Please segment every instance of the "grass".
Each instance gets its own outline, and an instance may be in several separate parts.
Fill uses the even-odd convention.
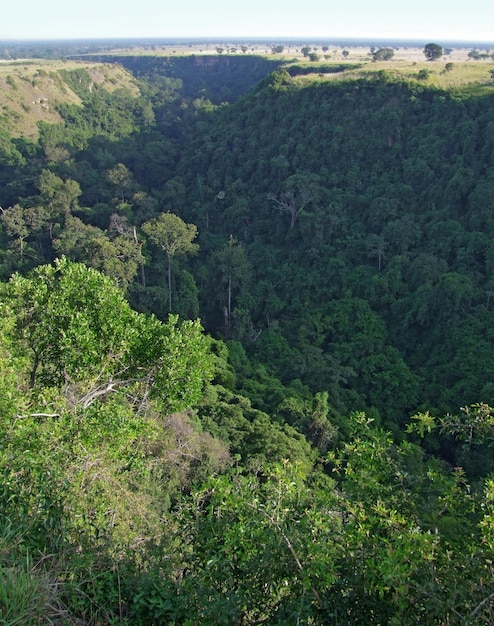
[[[42,561],[34,565],[26,551],[24,544],[24,529],[13,525],[4,517],[0,525],[0,624],[7,626],[27,626],[45,624],[54,624],[56,620],[64,616],[66,612],[60,600],[60,585],[50,571],[45,569]]]
[[[391,76],[398,78],[410,80],[418,80],[424,84],[443,90],[462,92],[468,90],[472,96],[494,91],[494,82],[489,71],[494,69],[494,62],[451,62],[450,70],[446,69],[447,61],[429,62],[419,62],[388,64],[386,62],[369,64],[365,69],[367,72],[384,71]],[[420,71],[427,73],[427,78],[420,79]]]
[[[42,120],[51,123],[61,123],[57,110],[57,103],[81,104],[81,100],[63,80],[60,72],[84,68],[90,75],[93,82],[98,84],[108,91],[123,87],[138,96],[138,88],[131,74],[116,64],[95,63],[89,56],[87,61],[63,60],[20,60],[0,63],[0,129],[15,137],[22,136],[35,139],[38,134],[38,122]],[[372,63],[368,49],[351,49],[346,59],[340,50],[331,50],[328,54],[322,55],[320,61],[313,62],[299,54],[294,58],[292,49],[276,57],[286,60],[287,66],[291,64],[308,67],[312,73],[296,78],[303,83],[318,80],[348,80],[369,77],[382,72],[393,79],[419,82],[426,86],[448,91],[460,97],[474,97],[494,93],[494,81],[490,72],[494,70],[494,61],[469,61],[465,50],[455,51],[452,55],[435,62],[426,62],[419,49],[400,50],[391,61]],[[333,64],[349,68],[335,74],[326,72],[324,68]],[[199,49],[188,47],[175,51],[175,54],[197,54]],[[171,54],[171,50],[142,51],[142,54]],[[274,58],[272,54],[257,52],[263,56]],[[215,52],[214,47],[209,46],[208,52]],[[446,70],[446,64],[450,64],[452,69]],[[421,70],[425,77],[420,77]],[[120,51],[125,54],[131,51]]]
[[[49,586],[41,577],[35,576],[18,566],[4,567],[0,566],[0,622],[9,626],[25,626],[39,624],[44,613],[49,593]]]
[[[469,61],[452,62],[450,69],[446,69],[447,61],[429,62],[425,61],[397,61],[377,62],[367,61],[358,68],[354,68],[355,59],[347,61],[348,69],[336,74],[322,73],[324,66],[331,64],[327,61],[311,64],[314,73],[297,78],[301,81],[312,81],[316,75],[321,80],[333,80],[333,81],[354,79],[376,76],[383,73],[391,79],[415,81],[427,86],[451,92],[463,97],[473,97],[494,93],[494,80],[491,74],[494,69],[494,62],[480,61],[482,62]],[[342,65],[342,61],[338,60],[334,65]]]

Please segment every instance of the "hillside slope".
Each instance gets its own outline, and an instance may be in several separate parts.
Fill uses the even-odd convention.
[[[0,131],[15,137],[34,138],[38,137],[38,122],[61,123],[63,119],[59,111],[60,104],[70,104],[81,105],[81,98],[68,83],[67,75],[75,71],[79,72],[80,85],[83,85],[82,74],[86,74],[85,87],[89,92],[99,88],[110,93],[121,88],[137,97],[139,90],[131,75],[120,66],[115,64],[85,63],[71,63],[52,62],[0,63]]]
[[[494,94],[484,83],[466,91],[436,88],[431,79],[382,72],[294,77],[284,70],[272,73],[233,102],[217,105],[200,92],[185,96],[187,79],[152,72],[141,77],[138,92],[131,77],[118,68],[97,65],[98,76],[85,64],[60,67],[52,82],[67,99],[56,104],[62,122],[39,121],[39,137],[0,135],[0,569],[0,616],[7,623],[148,626],[333,624],[426,626],[494,624],[494,455],[494,353]],[[32,81],[15,76],[9,81],[34,102]]]

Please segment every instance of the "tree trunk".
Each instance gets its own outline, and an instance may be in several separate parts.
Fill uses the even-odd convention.
[[[146,288],[146,282],[145,271],[144,262],[142,261],[141,260],[140,265],[141,285]],[[142,255],[142,244],[140,244],[137,235],[137,230],[135,224],[133,227],[133,237],[134,241],[139,247],[140,252]]]
[[[171,280],[171,257],[168,253],[167,255],[168,263],[168,279],[169,299],[169,311],[171,314],[172,308],[172,294],[171,289],[172,285]]]
[[[232,291],[232,276],[231,271],[229,275],[228,286],[228,316],[231,317],[231,311]]]

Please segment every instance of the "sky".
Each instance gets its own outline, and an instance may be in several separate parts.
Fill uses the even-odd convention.
[[[149,38],[203,38],[225,40],[237,38],[296,39],[376,38],[396,40],[494,42],[494,2],[490,0],[413,0],[310,0],[306,2],[301,0],[126,0],[4,0],[0,20],[0,40],[25,39]]]

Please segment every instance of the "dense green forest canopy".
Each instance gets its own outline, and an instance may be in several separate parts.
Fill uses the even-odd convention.
[[[428,76],[415,66],[302,62],[247,56],[107,56],[95,59],[2,73],[6,101],[0,117],[0,310],[0,530],[0,618],[7,624],[478,624],[493,621],[493,573],[494,303],[494,87],[491,64],[445,68],[444,62],[427,62]],[[32,92],[44,112],[33,134],[8,131],[33,121]]]

